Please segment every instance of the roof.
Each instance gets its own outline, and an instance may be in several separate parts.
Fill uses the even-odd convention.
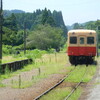
[[[96,31],[94,30],[82,29],[78,29],[74,30],[71,30],[67,33],[91,33],[89,32],[93,33],[96,33]]]

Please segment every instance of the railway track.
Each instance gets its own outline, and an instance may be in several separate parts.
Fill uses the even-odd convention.
[[[55,89],[55,88],[63,83],[65,79],[67,79],[71,74],[77,67],[74,68],[74,69],[70,71],[70,73],[63,78],[63,79],[53,86],[43,93],[34,99],[32,100],[38,100],[46,94],[50,92],[51,90]],[[83,81],[85,74],[86,76],[87,70],[87,66],[83,76],[82,77],[81,81],[78,83],[77,84],[70,93],[67,97],[66,96],[64,100],[68,100],[69,97],[70,99],[70,97],[81,84]]]
[[[56,88],[58,85],[62,84],[64,80],[70,76],[72,72],[76,69],[76,67],[72,70],[71,70],[69,74],[68,74],[61,80],[56,84],[43,93],[34,99],[32,100],[38,100],[43,96],[48,93],[52,90]]]
[[[76,85],[72,90],[68,96],[67,97],[66,96],[64,100],[68,100],[71,96],[72,94],[73,96],[73,94],[81,84],[82,82],[83,84],[83,80],[88,70],[87,71],[87,66],[83,76],[82,77],[82,78],[79,83],[76,84]]]

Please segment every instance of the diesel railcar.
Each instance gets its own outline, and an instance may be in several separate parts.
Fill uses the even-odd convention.
[[[96,39],[97,37],[96,32],[95,30],[77,29],[79,30],[70,30],[68,33],[68,46],[67,51],[69,58],[70,63],[73,65],[81,64],[85,64],[89,65],[87,64],[92,64],[96,55],[97,43],[97,39]]]

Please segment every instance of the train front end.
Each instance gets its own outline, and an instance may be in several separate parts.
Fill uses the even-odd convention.
[[[68,32],[68,54],[70,63],[75,65],[80,64],[92,64],[94,60],[94,58],[96,55],[96,47],[97,45],[96,40],[97,42],[96,37],[96,32],[93,30],[72,30]]]

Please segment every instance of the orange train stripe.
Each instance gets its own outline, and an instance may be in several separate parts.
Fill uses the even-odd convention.
[[[68,52],[67,50],[68,56],[96,56],[96,47],[68,47]]]

